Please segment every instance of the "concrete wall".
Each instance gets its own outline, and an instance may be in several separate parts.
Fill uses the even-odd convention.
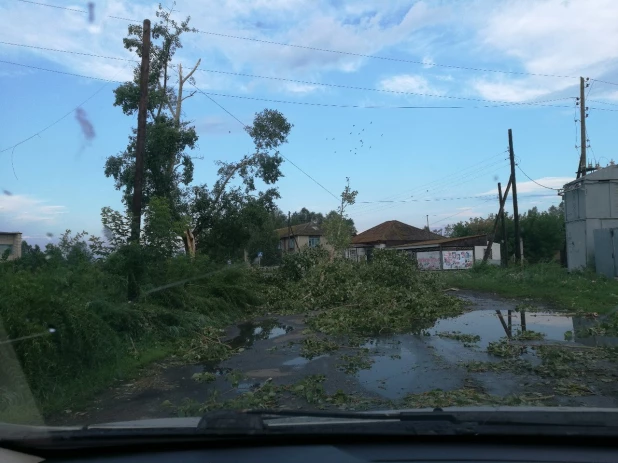
[[[488,260],[501,261],[501,254],[500,243],[492,243],[491,253]],[[474,246],[474,257],[475,261],[482,261],[483,259],[486,248],[486,246]]]
[[[604,179],[600,182],[596,179],[584,179],[578,188],[565,192],[564,196],[565,204],[565,214],[567,249],[567,265],[569,270],[575,270],[594,265],[595,258],[594,229],[618,228],[618,179]],[[608,171],[606,176],[613,173]]]
[[[4,250],[6,245],[11,246],[11,255],[9,256],[9,260],[17,259],[21,257],[22,233],[12,233],[4,234],[0,233],[0,257]]]
[[[289,241],[294,241],[294,238],[284,238],[280,239],[281,249],[284,252],[298,252],[299,249],[305,248],[309,246],[309,236],[305,235],[300,235],[295,237],[294,249],[289,249]],[[329,251],[333,249],[324,236],[320,236],[320,246],[325,249]],[[296,243],[298,244],[298,248],[296,247]]]

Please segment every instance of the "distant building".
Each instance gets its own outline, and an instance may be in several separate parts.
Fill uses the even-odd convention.
[[[426,270],[459,270],[472,268],[475,262],[483,260],[488,244],[487,234],[481,234],[464,237],[454,237],[437,239],[396,246],[392,249],[405,251],[417,261],[419,268]],[[499,266],[501,260],[500,243],[493,243],[488,256],[488,262]]]
[[[0,260],[8,250],[8,259],[11,260],[16,259],[21,257],[22,233],[18,232],[0,232]]]
[[[289,252],[298,252],[302,249],[308,247],[310,248],[320,246],[330,251],[332,250],[332,246],[329,245],[325,238],[323,229],[320,225],[314,222],[305,223],[275,230],[279,237],[279,250],[284,253]]]
[[[424,241],[444,238],[443,236],[433,233],[426,229],[422,229],[394,220],[384,222],[361,233],[353,237],[350,248],[345,253],[346,257],[352,260],[359,261],[365,261],[371,254],[373,248],[381,249],[420,242]]]
[[[566,236],[567,265],[569,270],[580,269],[587,266],[594,266],[595,256],[594,229],[618,228],[618,166],[611,165],[581,177],[565,185],[562,193],[564,201]]]

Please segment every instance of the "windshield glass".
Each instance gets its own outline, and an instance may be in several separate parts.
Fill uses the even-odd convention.
[[[339,1],[327,0],[192,2],[18,0],[0,5],[0,79],[3,88],[0,151],[0,422],[60,426],[202,415],[216,409],[267,409],[371,411],[463,406],[530,406],[617,407],[618,277],[618,170],[611,151],[618,79],[614,69],[616,1]]]

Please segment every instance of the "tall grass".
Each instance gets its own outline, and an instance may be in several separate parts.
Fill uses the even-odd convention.
[[[131,374],[140,366],[170,354],[180,340],[192,337],[205,327],[218,327],[237,320],[252,305],[258,303],[253,287],[253,276],[250,269],[235,267],[221,268],[200,257],[190,260],[183,256],[159,261],[153,266],[146,266],[143,291],[156,290],[134,303],[126,303],[126,279],[117,255],[101,260],[87,258],[71,259],[48,252],[46,257],[35,256],[35,263],[28,255],[22,261],[0,262],[0,420],[13,420],[34,402],[42,413],[52,413],[63,408],[70,408],[106,386],[116,378]],[[158,291],[162,285],[183,280],[192,281]],[[11,342],[7,341],[38,334],[42,336]]]
[[[488,265],[479,265],[468,271],[455,271],[443,272],[442,276],[448,285],[468,289],[491,292],[510,297],[538,299],[549,303],[560,309],[590,312],[607,312],[618,306],[618,282],[597,274],[590,270],[571,272],[557,264],[551,263],[540,263],[522,267],[516,266],[505,268]]]

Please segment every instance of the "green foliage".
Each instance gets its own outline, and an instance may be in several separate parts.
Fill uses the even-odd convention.
[[[326,218],[323,225],[325,232],[325,237],[328,243],[334,248],[336,252],[340,253],[350,246],[352,235],[354,232],[354,227],[350,223],[345,212],[347,207],[354,204],[358,191],[350,189],[348,177],[347,183],[341,195],[341,204],[338,210],[334,213],[330,213]]]
[[[545,338],[545,334],[540,332],[536,332],[531,330],[527,330],[525,331],[518,331],[513,337],[514,340],[518,340],[522,341],[527,340],[542,340]]]
[[[362,349],[352,355],[345,354],[341,356],[342,363],[337,367],[347,374],[354,374],[361,370],[366,369],[370,369],[374,361],[374,360],[369,357],[369,349]]]
[[[543,300],[554,304],[561,309],[574,310],[586,312],[604,312],[613,309],[618,303],[618,282],[608,279],[589,270],[569,272],[557,264],[551,263],[541,263],[522,267],[518,266],[512,266],[506,269],[490,265],[482,266],[466,272],[445,272],[441,276],[449,287],[453,286],[468,289],[493,292],[510,297],[529,298]]]
[[[465,345],[471,345],[479,342],[482,338],[478,335],[475,335],[462,333],[458,331],[452,332],[440,332],[436,334],[440,337],[456,340],[461,342]]]
[[[526,395],[501,397],[492,395],[470,388],[463,388],[454,390],[446,391],[438,389],[418,394],[408,394],[404,399],[404,406],[411,408],[438,408],[458,406],[499,405],[521,406],[522,405],[543,405],[551,396],[548,397],[538,393]]]
[[[487,352],[493,355],[500,357],[505,357],[509,358],[513,357],[517,357],[521,355],[525,349],[525,347],[516,344],[512,344],[506,339],[503,340],[489,343],[487,348]]]
[[[301,347],[301,356],[310,359],[338,350],[340,346],[336,343],[332,341],[314,336],[303,339]]]
[[[520,215],[520,231],[524,244],[524,254],[527,261],[531,263],[547,262],[555,259],[555,254],[562,249],[565,243],[564,206],[561,202],[558,207],[552,205],[547,211],[539,212],[537,206]],[[493,234],[495,219],[495,214],[490,214],[487,218],[478,217],[447,226],[445,230],[447,236],[456,237],[463,237],[480,234]],[[515,247],[513,217],[505,213],[509,255],[513,255]],[[495,239],[497,243],[503,240],[501,225],[499,226]]]
[[[107,258],[95,259],[82,232],[73,236],[68,230],[56,245],[49,244],[44,251],[30,249],[24,258],[4,263],[0,267],[0,278],[3,290],[0,300],[0,319],[3,338],[14,339],[35,335],[39,336],[0,346],[0,356],[8,355],[8,349],[14,349],[18,364],[8,361],[0,363],[0,390],[5,391],[0,400],[0,416],[4,416],[21,396],[12,381],[14,367],[22,371],[39,408],[46,412],[89,394],[94,390],[105,386],[122,369],[147,361],[147,352],[160,346],[176,346],[191,360],[221,358],[228,354],[229,348],[220,342],[218,328],[237,319],[249,306],[260,303],[255,294],[255,279],[250,269],[216,266],[204,258],[189,259],[184,257],[161,259],[157,266],[146,266],[144,277],[144,297],[135,303],[126,303],[126,277],[122,270],[124,257],[121,252],[112,252]]]
[[[309,326],[317,331],[329,334],[363,335],[391,333],[418,332],[433,325],[438,318],[461,313],[462,303],[458,299],[444,294],[440,277],[426,272],[420,272],[406,254],[387,250],[377,250],[370,264],[360,264],[344,259],[329,260],[322,249],[307,249],[300,252],[285,256],[283,263],[276,274],[264,278],[263,289],[268,310],[282,311],[291,310],[300,311],[321,310],[308,319]]]

